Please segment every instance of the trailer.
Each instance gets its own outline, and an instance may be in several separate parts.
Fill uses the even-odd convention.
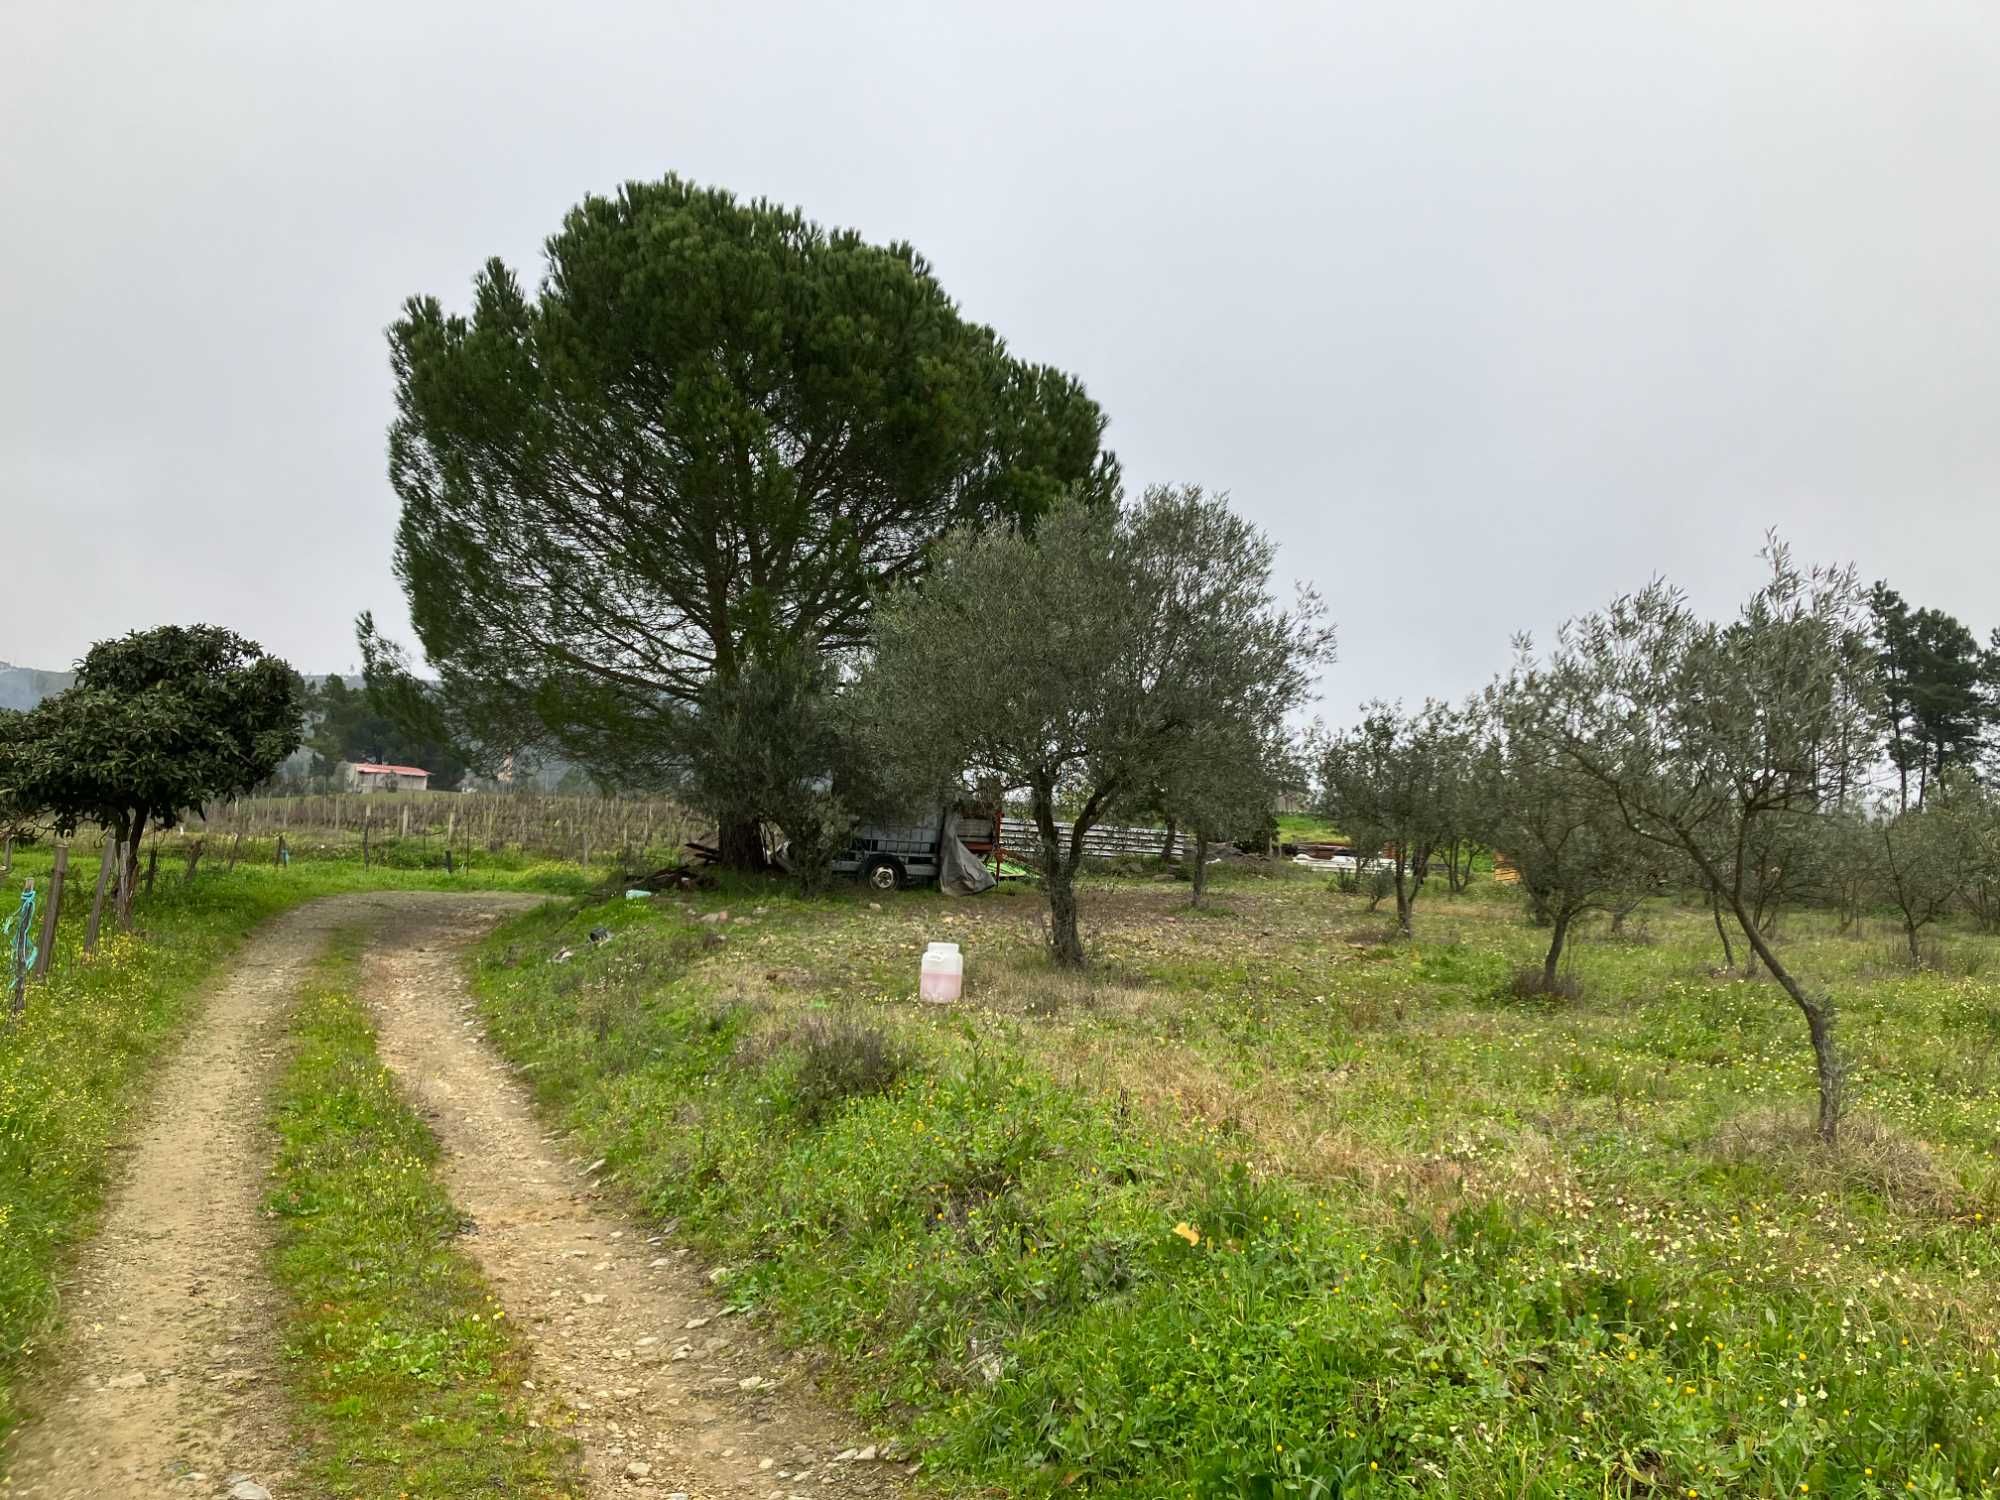
[[[834,857],[830,865],[835,873],[860,876],[870,887],[886,892],[913,885],[937,884],[943,864],[943,843],[948,836],[965,842],[977,853],[992,845],[995,819],[957,813],[949,809],[927,816],[912,815],[906,821],[861,823],[856,826],[849,845]]]

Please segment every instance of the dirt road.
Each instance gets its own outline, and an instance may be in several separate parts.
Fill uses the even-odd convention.
[[[536,1385],[583,1441],[593,1496],[875,1495],[893,1493],[901,1475],[824,1407],[775,1353],[714,1305],[702,1267],[669,1240],[662,1244],[597,1200],[588,1179],[534,1120],[522,1089],[481,1040],[462,976],[463,946],[528,897],[383,892],[325,899],[278,919],[249,942],[167,1063],[98,1233],[64,1284],[65,1327],[29,1404],[39,1412],[10,1443],[0,1494],[49,1500],[107,1497],[299,1495],[299,1456],[288,1428],[278,1351],[279,1308],[266,1271],[271,1230],[261,1208],[273,1146],[267,1120],[292,1000],[334,930],[360,925],[369,931],[364,984],[381,1028],[382,1054],[444,1141],[447,1179],[459,1206],[478,1227],[465,1239],[513,1320],[532,1337]]]
[[[671,1240],[643,1231],[598,1200],[584,1172],[534,1118],[524,1089],[481,1039],[458,956],[483,925],[477,916],[413,907],[397,919],[367,959],[365,990],[376,1012],[382,1056],[445,1145],[447,1179],[455,1202],[477,1225],[463,1243],[479,1261],[511,1319],[534,1338],[538,1381],[574,1416],[594,1496],[870,1496],[896,1493],[901,1471],[813,1397],[800,1370],[722,1310],[699,1263]]]

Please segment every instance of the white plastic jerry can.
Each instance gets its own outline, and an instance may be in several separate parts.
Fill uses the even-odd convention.
[[[958,1000],[961,994],[963,967],[959,946],[955,943],[933,942],[928,945],[921,961],[920,996],[925,1001],[947,1003]]]

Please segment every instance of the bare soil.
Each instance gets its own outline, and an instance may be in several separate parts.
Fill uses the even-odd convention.
[[[463,972],[463,949],[491,920],[474,910],[414,905],[398,913],[366,960],[364,989],[376,1011],[381,1054],[445,1146],[445,1173],[454,1201],[475,1224],[462,1243],[479,1262],[510,1319],[533,1338],[537,1385],[583,1446],[592,1496],[871,1496],[898,1493],[901,1471],[812,1391],[804,1364],[788,1360],[740,1319],[728,1317],[698,1259],[665,1235],[630,1222],[592,1184],[592,1174],[535,1118],[525,1088],[482,1038]]]
[[[40,1415],[22,1426],[11,1442],[9,1494],[27,1497],[106,1497],[222,1494],[236,1476],[249,1476],[278,1493],[292,1466],[279,1378],[275,1295],[265,1271],[270,1229],[262,1207],[272,1143],[268,1122],[270,1092],[282,1055],[290,1003],[333,930],[369,918],[380,898],[340,897],[313,903],[275,920],[250,940],[164,1067],[100,1226],[63,1285],[64,1319],[46,1379],[26,1403]]]
[[[293,998],[334,930],[361,925],[373,930],[363,972],[385,1059],[444,1143],[446,1181],[471,1225],[465,1240],[516,1327],[526,1331],[545,1415],[581,1440],[591,1496],[869,1496],[899,1493],[902,1472],[816,1396],[804,1372],[721,1307],[699,1261],[667,1236],[626,1220],[533,1116],[525,1090],[481,1038],[464,978],[464,948],[505,912],[537,899],[496,894],[371,893],[323,899],[276,920],[248,943],[163,1070],[100,1229],[64,1283],[65,1323],[5,1460],[4,1494],[46,1500],[92,1497],[221,1496],[247,1478],[281,1500],[302,1492],[279,1366],[280,1305],[266,1273],[271,1228],[262,1207],[274,1145],[267,1120]]]

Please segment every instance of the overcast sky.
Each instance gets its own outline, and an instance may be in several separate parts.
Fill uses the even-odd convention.
[[[1076,371],[1104,407],[1130,484],[1191,480],[1225,490],[1278,541],[1281,573],[1318,584],[1342,628],[1323,708],[1342,719],[1365,697],[1466,692],[1504,663],[1511,631],[1537,631],[1662,571],[1720,610],[1753,586],[1761,532],[1777,525],[1806,559],[1845,559],[1987,632],[2000,603],[2000,11],[1988,4],[1757,4],[841,5],[148,3],[0,0],[0,659],[65,667],[95,638],[168,620],[227,623],[311,671],[351,666],[356,611],[405,625],[389,566],[396,506],[383,466],[391,393],[382,329],[416,291],[464,306],[475,267],[492,253],[535,275],[541,242],[580,195],[671,170],[920,248],[969,315],[996,326],[1019,354]]]

